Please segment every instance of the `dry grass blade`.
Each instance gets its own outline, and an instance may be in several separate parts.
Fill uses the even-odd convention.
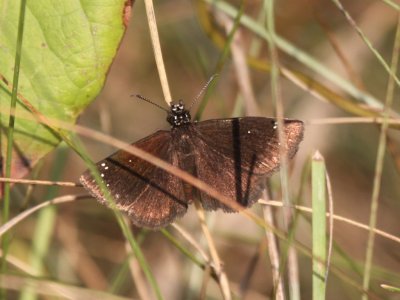
[[[259,262],[261,257],[263,257],[267,250],[267,243],[268,243],[266,239],[262,239],[257,247],[255,252],[251,257],[251,258],[247,265],[246,270],[242,278],[241,278],[238,290],[236,297],[240,299],[242,299],[246,298],[251,291],[251,286],[250,286],[252,279],[254,276]],[[232,284],[233,288],[235,289],[234,285]]]
[[[305,121],[306,124],[311,125],[335,125],[358,124],[381,124],[386,121],[385,120],[384,118],[380,117],[336,117],[338,118],[334,118],[314,119]],[[397,125],[395,126],[400,125],[400,119],[395,119],[389,118],[386,120],[388,124]]]
[[[364,224],[345,217],[333,214],[332,216],[334,220],[340,221],[368,231],[370,228],[369,226]],[[400,237],[393,235],[381,230],[375,228],[374,233],[378,235],[393,241],[399,244],[400,244]],[[277,207],[283,207],[283,205],[281,201],[268,200],[268,201],[261,199],[259,201],[260,204],[269,205]],[[307,207],[298,205],[293,205],[292,208],[303,212],[312,213],[312,208]],[[330,215],[328,212],[326,215],[328,218]]]
[[[395,89],[395,82],[400,85],[399,81],[395,75],[397,71],[399,61],[400,41],[400,15],[398,15],[398,19],[395,40],[392,54],[392,58],[390,72],[391,75],[388,82],[386,96],[384,115],[384,121],[380,130],[378,150],[376,157],[377,157],[375,165],[375,173],[371,198],[370,218],[369,223],[370,228],[367,245],[363,281],[363,288],[368,291],[370,283],[371,269],[373,258],[375,235],[374,230],[377,224],[379,201],[381,186],[383,168],[386,149],[386,137],[389,126],[387,120],[390,116],[390,111],[393,101]],[[368,295],[363,293],[363,299],[367,300]],[[342,11],[346,14],[348,12]]]
[[[197,212],[202,230],[205,237],[210,251],[210,255],[214,265],[215,271],[218,277],[220,287],[224,300],[228,300],[232,299],[227,276],[223,269],[223,265],[217,251],[213,240],[210,232],[209,231],[205,220],[204,211],[199,202],[200,201],[194,200],[195,207]]]
[[[13,275],[6,275],[2,274],[0,277],[0,287],[11,290],[19,291],[25,287],[29,287],[35,291],[38,294],[49,296],[60,297],[68,299],[75,299],[96,300],[100,299],[107,300],[127,300],[133,298],[129,298],[118,296],[112,295],[104,292],[98,291],[92,289],[88,289],[77,287],[70,285],[59,283],[48,280],[41,279],[39,280],[26,277],[19,276]]]
[[[83,186],[79,183],[60,181],[55,181],[39,180],[19,179],[8,178],[0,177],[0,182],[6,182],[22,184],[37,185],[57,186],[72,187],[80,187]]]
[[[272,276],[274,284],[275,294],[275,298],[278,300],[284,300],[285,296],[284,289],[281,271],[280,262],[280,258],[278,246],[276,237],[272,231],[266,230],[265,232],[267,240],[268,249],[268,253],[271,265]],[[265,206],[263,208],[263,213],[265,221],[270,224],[274,224],[274,221],[271,207]],[[268,195],[266,191],[263,192],[264,199],[269,199]]]
[[[155,299],[151,295],[146,281],[137,259],[131,251],[131,247],[130,246],[126,241],[125,246],[126,252],[128,253],[129,259],[129,265],[131,273],[135,286],[140,297],[140,299],[147,300]]]
[[[88,199],[88,195],[66,195],[68,196],[63,196],[55,198],[51,200],[43,202],[31,208],[26,210],[10,220],[6,223],[1,226],[0,229],[0,236],[2,235],[9,230],[18,223],[20,222],[35,212],[47,206],[52,205],[64,203],[71,202],[82,199]]]
[[[150,32],[154,53],[155,58],[158,71],[163,92],[165,101],[169,105],[172,100],[171,93],[169,87],[168,81],[161,49],[157,26],[154,9],[153,2],[152,0],[145,0],[146,13],[147,15]]]
[[[208,264],[212,263],[211,262],[210,257],[206,254],[202,248],[192,237],[189,233],[176,223],[173,223],[172,226],[176,230],[181,234],[184,239],[185,239],[196,249],[206,262]]]
[[[316,15],[316,19],[319,24],[324,31],[332,47],[340,60],[346,71],[351,81],[361,90],[365,90],[364,86],[361,79],[357,74],[351,64],[349,59],[347,59],[346,55],[332,30],[326,21],[317,14]]]
[[[244,46],[243,37],[240,30],[236,30],[232,38],[232,42],[230,46],[234,65],[235,69],[236,81],[239,87],[240,92],[244,98],[244,102],[246,109],[246,115],[250,115],[254,116],[259,113],[259,109],[255,98],[253,89],[251,83],[250,73],[248,67]],[[221,14],[216,14],[219,21],[226,29],[226,33],[228,34],[234,30],[234,24],[232,20],[225,15]]]
[[[64,214],[60,219],[58,217],[57,236],[63,247],[66,251],[66,256],[73,268],[88,288],[99,290],[106,290],[108,286],[107,277],[103,271],[93,259],[82,244],[79,238],[79,233],[74,219],[70,215]]]
[[[283,209],[283,221],[284,231],[288,232],[290,225],[293,221],[293,214],[290,207],[292,201],[290,197],[288,174],[288,156],[283,145],[286,145],[287,137],[284,131],[284,126],[283,122],[284,114],[284,108],[279,74],[280,64],[277,47],[277,34],[275,30],[275,10],[274,1],[265,1],[264,8],[266,12],[266,24],[267,32],[270,37],[268,45],[271,59],[271,67],[270,71],[271,77],[271,81],[272,101],[275,105],[275,110],[277,119],[279,143],[280,160],[281,164],[280,169],[280,173],[282,200],[285,205]],[[300,285],[297,253],[295,248],[291,244],[291,240],[290,238],[287,253],[287,260],[288,278],[289,294],[291,299],[300,299]]]
[[[357,116],[370,117],[374,117],[378,118],[382,116],[382,110],[376,108],[361,102],[349,96],[347,97],[340,94],[329,88],[316,79],[294,69],[281,66],[280,69],[282,76],[290,80],[296,85],[322,101],[331,103],[343,110]],[[248,62],[254,69],[267,72],[270,70],[271,66],[269,62],[249,57]],[[392,117],[397,117],[398,115],[395,111],[391,111]],[[392,127],[398,128],[398,125]]]
[[[396,77],[396,72],[388,65],[376,49],[367,38],[362,31],[355,21],[344,7],[340,1],[338,0],[332,0],[332,1],[338,8],[343,14],[345,16],[349,23],[356,31],[377,59],[393,80],[399,87],[400,85],[400,79]]]

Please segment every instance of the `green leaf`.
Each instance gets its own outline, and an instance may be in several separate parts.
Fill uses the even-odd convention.
[[[54,119],[73,124],[81,112],[95,97],[100,91],[126,28],[130,10],[130,1],[122,0],[36,0],[27,2],[20,75],[18,91],[35,109],[48,119]],[[17,102],[15,133],[13,143],[16,155],[13,160],[12,177],[22,177],[32,165],[54,148],[60,141],[60,137],[46,127],[38,123],[24,105]],[[8,125],[10,98],[10,85],[13,74],[16,46],[17,31],[19,19],[19,0],[0,0],[0,74],[4,79],[0,87],[0,109],[2,142],[1,149],[4,156],[6,146],[4,134]]]

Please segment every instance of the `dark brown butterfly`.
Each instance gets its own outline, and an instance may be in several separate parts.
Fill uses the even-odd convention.
[[[280,149],[276,119],[260,117],[250,117],[208,120],[200,122],[192,122],[189,111],[185,109],[183,101],[171,105],[167,120],[172,126],[171,131],[161,130],[132,144],[190,173],[227,197],[234,199],[244,207],[249,207],[259,198],[264,187],[265,179],[278,169],[280,164]],[[179,178],[123,150],[119,151],[97,163],[99,173],[114,199],[119,209],[127,213],[135,225],[154,229],[164,227],[186,212],[191,199],[195,196],[199,198],[204,208],[208,210],[222,209],[227,212],[233,212],[231,208],[186,183]],[[284,119],[284,129],[287,144],[284,148],[290,158],[294,156],[302,139],[304,130],[302,121]],[[108,203],[89,171],[86,171],[80,178],[81,183],[89,192],[103,204]]]

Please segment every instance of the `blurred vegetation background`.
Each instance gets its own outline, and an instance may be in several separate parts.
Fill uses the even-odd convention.
[[[300,86],[286,75],[279,78],[285,116],[306,121],[305,136],[298,153],[290,166],[289,184],[291,197],[306,206],[311,206],[309,164],[312,155],[317,148],[324,156],[332,185],[335,213],[368,225],[380,126],[376,124],[322,124],[322,120],[329,118],[365,116],[344,109],[336,100],[340,99],[345,107],[365,108],[366,104],[355,100],[318,67],[314,69],[298,60],[301,50],[360,91],[372,96],[384,105],[389,78],[388,74],[332,0],[283,1],[275,2],[276,33],[294,46],[294,54],[278,49],[280,65],[291,72],[300,72],[310,80],[309,89]],[[239,82],[244,68],[232,59],[232,48],[218,71],[227,35],[226,26],[230,26],[219,9],[199,1],[155,1],[155,8],[164,60],[173,99],[183,99],[188,104],[195,98],[207,80],[215,73],[219,74],[201,119],[222,118],[249,114]],[[109,291],[117,295],[133,298],[139,298],[129,270],[124,239],[111,211],[94,200],[84,200],[55,207],[55,223],[44,261],[45,271],[44,278],[88,288]],[[102,92],[80,117],[79,124],[95,129],[127,142],[133,142],[158,130],[168,128],[165,112],[152,105],[133,98],[131,94],[140,94],[166,107],[156,66],[143,1],[137,1],[133,6],[131,20]],[[274,291],[264,231],[241,214],[207,213],[211,231],[233,290],[238,295],[247,280],[247,285],[241,296],[245,299],[273,299]],[[204,274],[192,261],[180,253],[162,233],[132,228],[165,299],[198,299]],[[390,65],[399,13],[388,1],[342,1],[343,5],[385,61]],[[254,60],[246,65],[257,109],[252,115],[275,116],[275,106],[271,97],[270,72],[263,67],[270,62],[268,43],[248,28],[239,25],[232,45]],[[389,129],[390,144],[384,162],[377,228],[395,235],[400,236],[399,134],[397,129]],[[368,232],[347,224],[335,221],[332,264],[361,286]],[[372,299],[400,299],[399,295],[379,288],[381,282],[400,286],[400,244],[378,236],[375,241],[371,282]],[[76,182],[86,167],[80,158],[62,145],[35,168],[35,178]],[[13,233],[12,253],[27,262],[38,223],[35,214],[16,227]],[[362,293],[339,274],[330,274],[327,290],[327,299],[359,299]],[[312,270],[310,257],[298,254],[301,299],[311,299]],[[263,28],[263,1],[228,1],[237,10],[243,4],[243,16],[254,18]],[[34,187],[31,198],[35,204],[60,194],[82,193],[82,189]],[[310,214],[304,214],[298,218],[295,228],[295,239],[307,247],[311,247]],[[178,221],[200,244],[204,242],[196,213],[192,207],[188,214]],[[117,149],[88,139],[83,139],[94,161],[104,158]],[[15,213],[23,207],[28,186],[16,186],[13,191]],[[205,299],[222,299],[217,283],[210,279]],[[278,173],[271,178],[273,199],[281,199]],[[397,85],[392,109],[395,117],[400,105]],[[274,210],[278,227],[282,222],[281,207]],[[172,228],[167,228],[182,244],[188,245]],[[262,216],[260,205],[255,205],[252,210]],[[10,297],[18,298],[19,293],[11,293]],[[323,94],[325,90],[337,95]],[[283,269],[284,279],[288,272]]]

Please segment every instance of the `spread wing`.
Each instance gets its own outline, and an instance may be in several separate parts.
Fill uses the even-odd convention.
[[[184,214],[187,209],[187,202],[185,199],[182,182],[179,178],[125,151],[120,150],[96,164],[104,183],[109,190],[115,201],[117,208],[127,213],[135,225],[154,229],[165,226],[172,222],[175,218]],[[159,131],[133,144],[134,145],[178,167],[178,157],[171,151],[171,139],[169,131]],[[81,182],[90,193],[102,203],[106,204],[107,202],[99,187],[94,180],[89,170],[80,177]]]
[[[260,197],[265,179],[278,169],[280,164],[280,150],[276,120],[268,118],[255,117],[209,120],[193,124],[192,130],[192,141],[196,154],[196,176],[226,196],[234,199],[245,207],[249,207]],[[296,120],[284,120],[284,125],[286,136],[286,145],[285,150],[290,158],[294,156],[303,137],[303,122]],[[228,207],[204,193],[200,192],[202,203],[205,209],[214,210],[220,208],[226,211],[233,211]]]

